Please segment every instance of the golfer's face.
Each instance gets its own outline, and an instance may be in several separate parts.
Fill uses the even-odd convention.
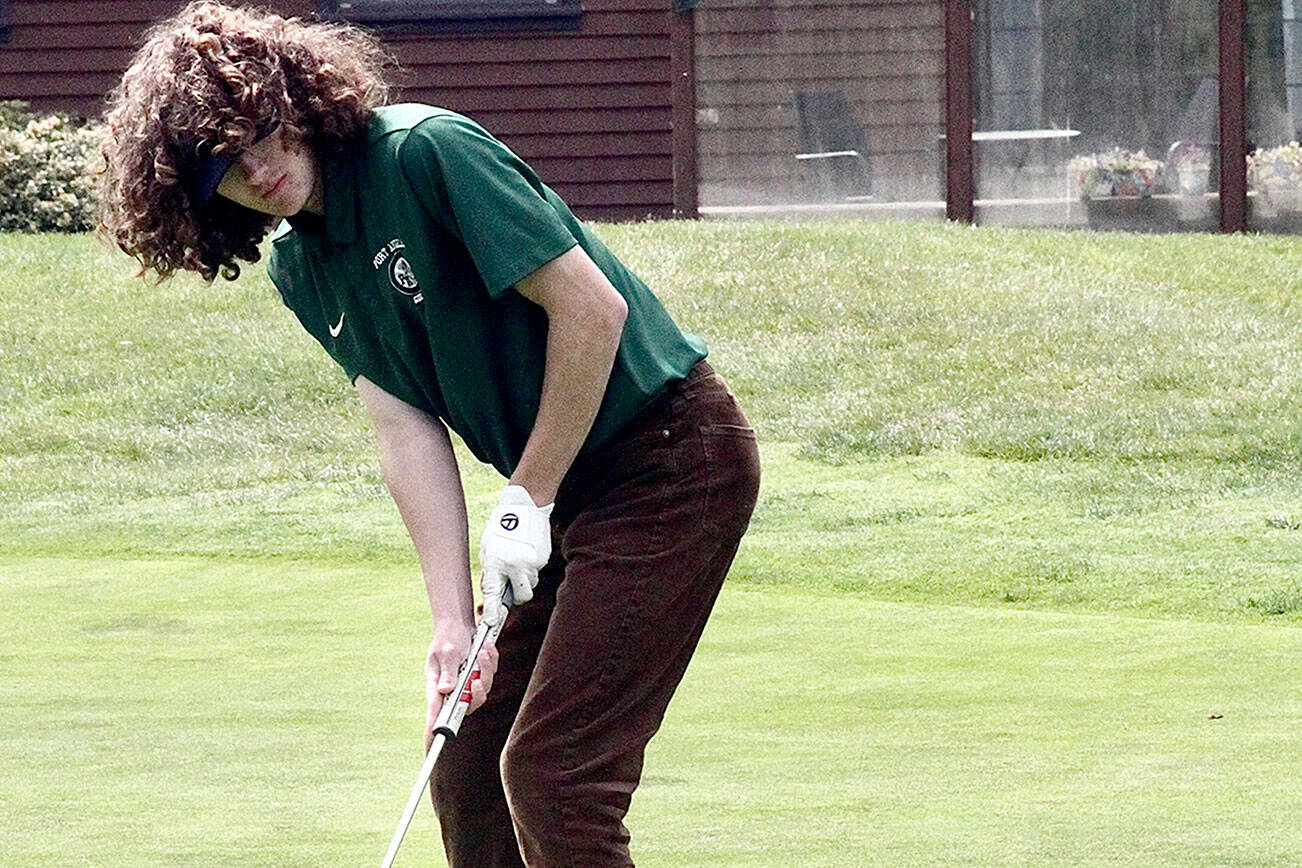
[[[279,128],[244,151],[222,178],[217,188],[218,194],[246,208],[274,216],[291,216],[300,212],[312,197],[318,180],[317,163],[312,150],[302,142],[284,137],[283,128]]]

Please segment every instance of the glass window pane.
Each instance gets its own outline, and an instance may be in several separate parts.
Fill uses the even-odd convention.
[[[974,0],[975,141],[977,221],[1018,225],[1060,225],[1142,230],[1213,229],[1217,224],[1216,177],[1218,118],[1217,0]]]
[[[696,8],[697,123],[699,192],[702,214],[837,213],[889,217],[943,218],[938,143],[944,130],[944,5],[928,0],[883,3],[866,0],[712,0]]]
[[[1302,0],[1248,0],[1245,11],[1247,16],[1245,40],[1248,85],[1247,117],[1249,205],[1250,229],[1268,232],[1302,232],[1302,149],[1297,143],[1302,112]]]

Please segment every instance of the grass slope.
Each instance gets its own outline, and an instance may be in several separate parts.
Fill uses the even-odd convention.
[[[753,535],[735,576],[765,586],[835,587],[879,598],[1245,619],[1302,617],[1302,586],[1292,566],[1302,533],[1301,443],[1302,339],[1297,242],[1288,238],[1101,235],[837,222],[752,224],[662,223],[602,227],[612,246],[656,287],[680,321],[704,335],[763,437],[767,476]],[[0,499],[0,552],[313,558],[411,564],[407,543],[378,476],[369,432],[344,379],[285,311],[257,266],[235,286],[180,279],[158,288],[133,279],[129,264],[82,237],[0,237]],[[498,480],[466,459],[473,509],[486,510]]]

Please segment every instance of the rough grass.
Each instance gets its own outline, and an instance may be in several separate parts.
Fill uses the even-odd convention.
[[[649,249],[650,227],[619,227],[618,246],[668,292],[683,318],[713,337],[769,438],[803,443],[808,454],[833,459],[856,455],[909,455],[944,449],[1016,461],[1044,458],[1199,459],[1255,464],[1293,460],[1300,440],[1291,411],[1302,388],[1298,245],[1288,238],[1157,237],[900,225],[771,223],[743,228],[706,224],[687,227],[672,247]]]
[[[768,469],[760,509],[735,577],[754,584],[831,587],[884,599],[1127,611],[1192,617],[1302,619],[1293,563],[1302,523],[1298,405],[1302,407],[1302,316],[1297,242],[1289,238],[1107,235],[845,222],[732,224],[700,222],[601,226],[610,244],[655,286],[680,321],[704,337],[762,435]],[[151,556],[318,557],[327,552],[409,565],[409,548],[378,476],[368,429],[344,379],[282,307],[257,265],[236,285],[182,279],[157,287],[133,279],[130,264],[84,237],[2,236],[0,240],[0,553],[79,552]],[[484,508],[498,481],[466,460],[472,509]]]
[[[949,225],[833,223],[639,224],[603,227],[610,242],[664,297],[680,320],[707,337],[766,440],[801,443],[804,453],[822,459],[923,454],[944,448],[999,459],[1073,458],[1207,460],[1260,467],[1292,465],[1302,436],[1292,414],[1302,387],[1298,246],[1291,238],[1099,235],[961,228]],[[257,265],[240,284],[206,286],[183,278],[157,289],[131,279],[127,264],[81,238],[4,237],[0,395],[6,399],[5,457],[69,452],[167,464],[242,452],[239,469],[225,467],[216,484],[276,476],[323,477],[321,456],[340,456],[333,469],[351,467],[357,428],[351,396],[279,304]],[[149,472],[150,485],[192,490],[191,480]]]

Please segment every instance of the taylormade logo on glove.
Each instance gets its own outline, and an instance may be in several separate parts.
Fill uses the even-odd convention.
[[[483,618],[490,624],[497,624],[505,615],[500,599],[508,581],[511,585],[515,605],[531,600],[538,578],[538,572],[547,562],[551,553],[550,517],[554,504],[539,508],[523,486],[509,485],[503,491],[482,535],[479,555],[482,568]]]

